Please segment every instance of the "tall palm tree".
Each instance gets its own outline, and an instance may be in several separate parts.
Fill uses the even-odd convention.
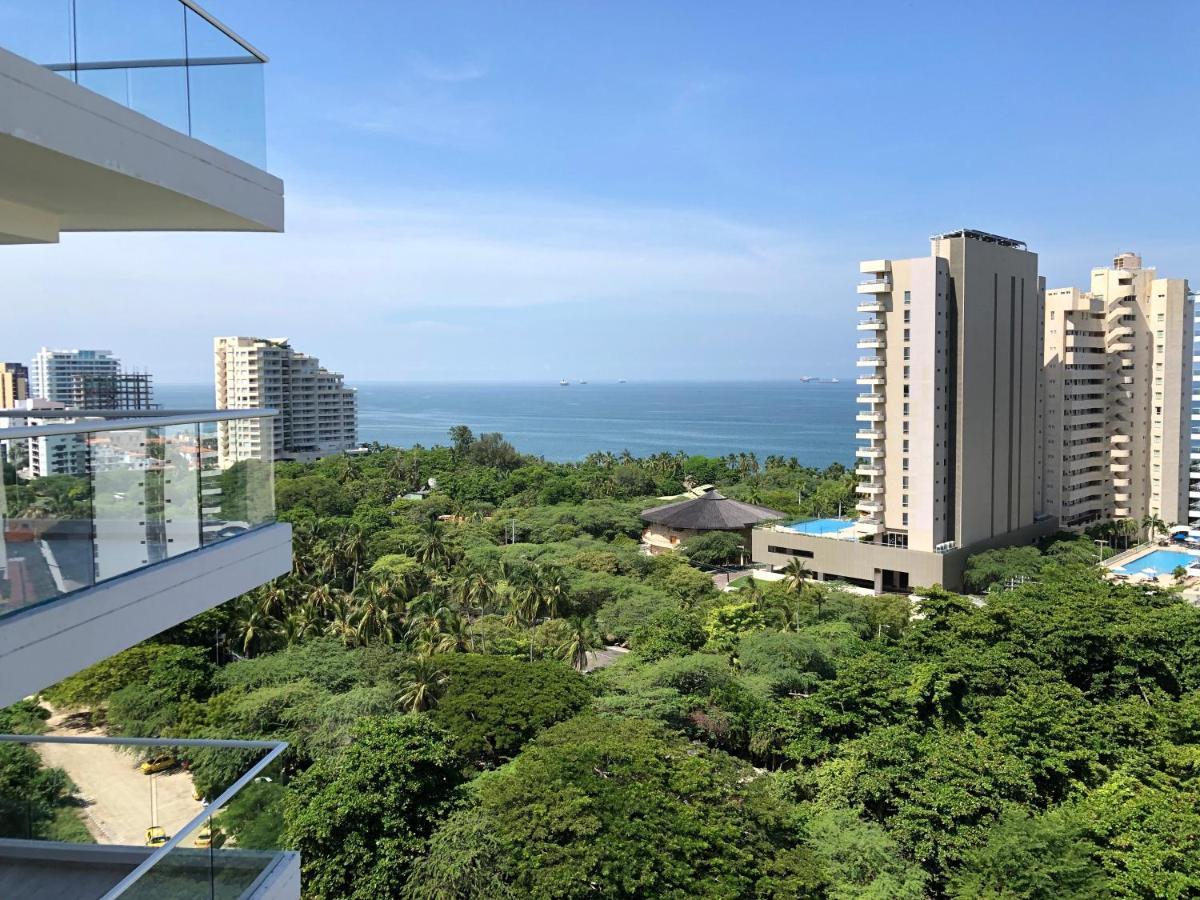
[[[590,654],[602,645],[598,633],[590,621],[582,618],[572,618],[570,622],[570,631],[568,637],[557,649],[557,654],[559,658],[570,663],[575,670],[581,672],[587,668]]]
[[[435,706],[443,694],[449,674],[431,657],[417,657],[409,666],[406,673],[406,680],[399,696],[399,702],[402,708],[409,712],[423,712]]]
[[[279,632],[279,622],[269,615],[263,612],[258,606],[254,606],[239,622],[239,635],[243,655],[249,657],[253,655],[253,651],[269,645],[269,640]]]
[[[445,542],[441,523],[436,519],[431,517],[422,522],[420,542],[415,553],[415,559],[420,563],[430,568],[439,570],[446,567],[450,558],[450,554]]]
[[[784,568],[785,584],[790,592],[798,597],[808,594],[811,598],[817,610],[817,617],[819,620],[823,608],[824,594],[820,589],[809,586],[813,579],[813,574],[804,561],[798,557],[793,557]]]

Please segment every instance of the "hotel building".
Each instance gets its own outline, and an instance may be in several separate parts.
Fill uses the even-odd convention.
[[[279,411],[269,443],[275,460],[312,460],[357,447],[357,391],[344,386],[344,376],[321,367],[317,358],[296,351],[285,338],[219,337],[214,339],[216,405],[219,410],[269,407]],[[255,421],[225,423],[220,432],[220,457],[223,468],[247,458],[259,458],[268,444]]]
[[[60,3],[21,3],[18,27],[6,28],[0,51],[0,244],[55,244],[63,232],[283,231],[283,182],[264,171],[263,64],[267,58],[191,0],[103,4],[66,0]],[[39,403],[35,420],[0,428],[0,443],[58,445],[65,436],[85,454],[76,474],[0,485],[0,707],[7,706],[291,570],[291,526],[275,522],[269,456],[238,479],[224,477],[217,460],[217,432],[223,421],[256,421],[267,435],[276,411],[262,408],[204,413],[134,408],[90,411],[88,417]],[[106,742],[144,753],[176,753],[180,744],[229,755],[231,784],[218,795],[185,811],[153,803],[151,792],[129,800],[125,822],[116,808],[96,843],[62,843],[34,830],[31,816],[21,834],[0,836],[0,893],[7,897],[119,897],[234,896],[250,900],[299,900],[299,856],[277,849],[251,849],[211,839],[213,817],[283,751],[279,742],[113,738],[10,734],[0,742],[36,748],[44,760],[52,747],[75,744],[75,754],[109,754],[85,770],[100,771],[118,757]],[[35,388],[54,400],[69,386],[50,372],[48,359]],[[143,304],[111,302],[112,319],[146,316]],[[109,378],[120,367],[97,354],[95,377]],[[137,257],[122,259],[120,243],[107,244],[117,264],[136,269]],[[161,840],[151,841],[146,827],[160,814]]]
[[[1044,358],[1045,403],[1043,507],[1067,528],[1081,528],[1098,521],[1155,517],[1167,524],[1188,523],[1194,302],[1186,280],[1161,278],[1134,253],[1117,255],[1112,266],[1092,269],[1090,289],[1065,288],[1047,291]]]
[[[792,557],[802,557],[820,578],[838,578],[888,591],[936,583],[960,589],[967,556],[986,549],[1030,541],[1055,530],[1056,522],[1041,511],[1038,478],[1041,404],[1039,379],[1043,334],[1044,281],[1038,274],[1037,257],[1022,242],[974,230],[960,230],[932,237],[930,256],[911,259],[875,259],[861,263],[862,282],[858,285],[860,393],[858,419],[859,518],[850,527],[822,536],[775,526],[754,531],[753,556],[756,561],[782,566]]]

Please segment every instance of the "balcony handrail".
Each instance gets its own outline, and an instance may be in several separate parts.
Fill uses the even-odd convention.
[[[270,749],[267,753],[198,814],[183,826],[165,843],[99,899],[115,900],[150,871],[169,853],[216,811],[220,810],[261,772],[287,749],[289,743],[282,741],[206,739],[134,738],[56,735],[28,735],[0,734],[0,742],[28,744],[51,743],[117,745],[159,747],[204,747],[220,749]]]
[[[211,410],[190,412],[174,410],[121,410],[117,411],[16,409],[18,410],[0,410],[0,417],[15,418],[71,418],[76,420],[68,423],[0,428],[0,440],[8,440],[101,432],[129,430],[139,428],[185,425],[277,417],[280,411],[273,409],[245,409]],[[126,418],[111,418],[114,414],[126,416]]]

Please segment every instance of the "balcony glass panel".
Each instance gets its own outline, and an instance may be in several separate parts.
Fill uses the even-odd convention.
[[[0,430],[0,442],[12,467],[9,482],[0,485],[0,617],[19,610],[237,536],[274,522],[273,441],[272,418],[250,414],[232,420],[193,422],[138,420],[136,427],[101,428],[99,420],[75,422],[62,418],[25,429]],[[263,443],[243,446],[221,466],[220,429],[231,425],[260,436]]]
[[[170,127],[212,145],[258,167],[265,168],[265,110],[262,68],[266,58],[235,36],[177,0],[0,0],[0,46],[48,67],[75,82]]]
[[[98,731],[81,735],[0,735],[0,752],[40,778],[56,772],[50,783],[62,785],[52,793],[41,789],[35,799],[17,783],[0,785],[0,884],[13,893],[4,896],[94,898],[106,896],[160,900],[206,900],[243,898],[280,860],[278,803],[278,757],[287,744],[276,742],[108,738]]]

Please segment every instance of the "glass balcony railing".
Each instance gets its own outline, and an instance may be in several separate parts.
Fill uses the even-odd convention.
[[[69,897],[78,900],[231,900],[253,896],[285,869],[291,856],[280,849],[281,822],[277,759],[287,747],[286,742],[108,737],[85,726],[67,729],[69,734],[0,735],[0,751],[18,776],[0,783],[0,883],[10,897]]]
[[[121,418],[80,418],[81,412],[27,410],[2,412],[12,420],[18,415],[41,423],[0,429],[0,453],[5,463],[0,485],[0,617],[212,545],[274,522],[273,461],[252,448],[273,446],[273,410],[241,410],[157,415],[145,412],[102,414]]]
[[[171,128],[212,145],[259,168],[266,169],[265,112],[263,66],[268,58],[190,0],[0,0],[0,46],[57,72],[76,83],[143,114]]]

